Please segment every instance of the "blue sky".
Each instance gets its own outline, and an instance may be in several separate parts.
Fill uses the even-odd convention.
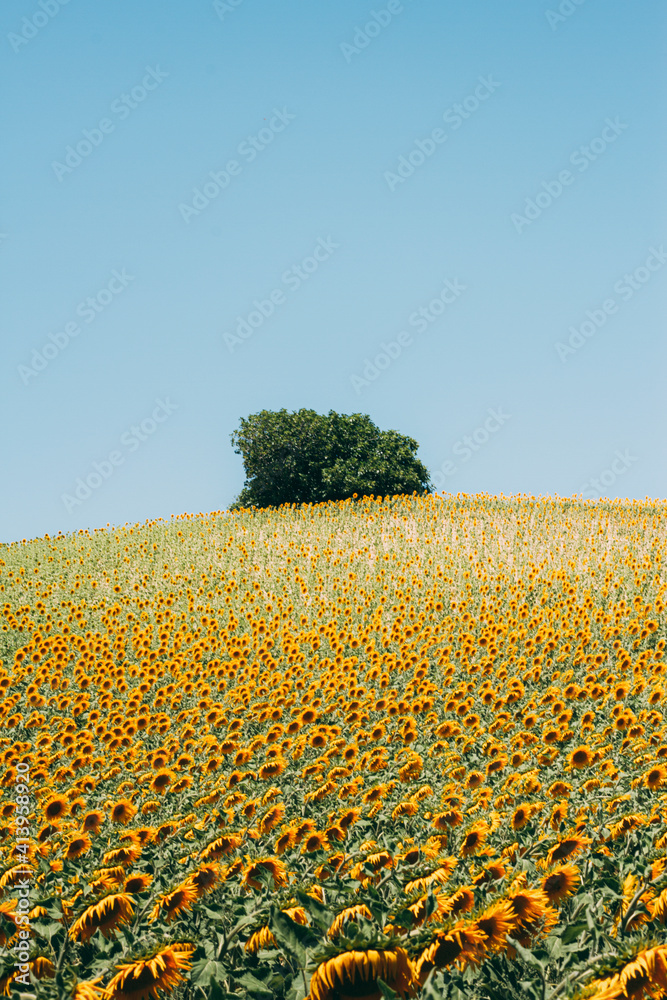
[[[0,262],[3,277],[2,404],[4,411],[2,541],[227,507],[243,485],[243,467],[228,438],[242,416],[264,409],[361,412],[420,441],[420,455],[443,491],[625,497],[666,497],[664,325],[667,281],[667,221],[665,217],[665,7],[657,0],[631,5],[621,0],[402,1],[337,0],[335,4],[258,0],[85,4],[78,0],[7,0],[0,14],[4,94]]]

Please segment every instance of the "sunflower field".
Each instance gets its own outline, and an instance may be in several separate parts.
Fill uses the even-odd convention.
[[[665,695],[667,504],[653,502],[460,495],[371,497],[318,505],[192,515],[0,546],[0,995],[55,1000],[450,998],[457,1000],[612,1000],[667,997],[667,723],[662,711]]]

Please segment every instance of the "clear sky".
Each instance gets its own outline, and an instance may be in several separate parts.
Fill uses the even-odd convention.
[[[666,10],[661,0],[439,0],[199,0],[195,2],[6,0],[0,13],[4,97],[0,261],[2,277],[2,541],[227,507],[243,485],[243,467],[228,438],[242,416],[264,409],[359,412],[415,438],[439,490],[651,498],[667,497],[665,347],[667,228],[664,191]]]

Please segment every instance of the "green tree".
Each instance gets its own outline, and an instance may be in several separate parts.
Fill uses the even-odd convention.
[[[424,494],[432,491],[428,470],[416,457],[418,442],[393,430],[382,431],[364,414],[345,415],[330,411],[326,417],[306,408],[290,413],[283,409],[277,412],[265,410],[241,419],[239,428],[232,433],[231,440],[236,453],[242,455],[246,479],[242,490],[231,509],[278,506],[285,503],[316,503],[366,495]]]

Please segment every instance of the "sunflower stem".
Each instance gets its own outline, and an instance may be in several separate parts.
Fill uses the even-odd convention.
[[[589,959],[584,963],[586,967],[582,971],[581,969],[572,973],[562,981],[559,985],[555,987],[549,995],[548,1000],[551,1000],[565,990],[573,982],[589,974],[593,970],[589,967],[599,962],[615,959],[618,956],[614,953],[610,953],[600,956],[595,956]]]
[[[216,956],[216,960],[220,959],[227,949],[228,944],[247,926],[253,923],[255,916],[258,911],[254,911],[248,918],[241,921],[225,936],[221,942]]]
[[[133,924],[137,925],[154,902],[152,898],[146,903],[146,906],[136,915]]]

